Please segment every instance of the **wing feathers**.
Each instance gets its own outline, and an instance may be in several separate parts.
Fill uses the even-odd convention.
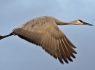
[[[29,31],[29,28],[28,31],[26,27],[25,29],[23,28],[18,28],[13,31],[13,32],[19,36],[21,38],[27,40],[27,41],[35,44],[38,45],[42,46],[43,49],[55,58],[59,58],[57,59],[62,63],[66,62],[67,64],[69,60],[70,61],[74,61],[70,58],[72,57],[75,58],[74,53],[76,54],[77,52],[72,48],[76,48],[67,38],[59,29],[54,27],[51,25],[48,26],[48,24],[46,28],[44,27],[44,23],[42,27],[40,27],[36,28],[32,30],[32,29],[31,27]]]
[[[69,40],[66,36],[64,37],[70,45],[71,47],[76,48]]]
[[[65,51],[65,50],[60,40],[59,39],[59,43],[60,47],[59,45],[60,49],[58,50],[60,50],[62,58],[63,58],[66,63],[68,63],[67,57]]]
[[[70,47],[65,40],[64,38],[64,40],[65,46],[67,50],[68,56],[68,57],[72,57],[75,58],[74,54],[73,56],[73,51],[72,50],[74,49],[70,48]],[[71,61],[73,60],[71,59],[70,59]]]
[[[73,49],[74,48],[76,47],[74,47],[72,48],[73,43],[72,45],[69,44],[71,44],[69,40],[65,37],[64,36],[64,40],[66,43],[68,48],[70,49],[70,51],[76,54],[78,53]],[[67,40],[68,40],[68,41],[67,42]],[[69,46],[69,47],[68,47],[68,46]]]
[[[65,42],[64,41],[63,39],[61,42],[64,49],[64,51],[67,57],[71,62],[72,60],[70,56],[72,55],[69,53],[70,50],[67,46]]]
[[[63,60],[61,53],[61,51],[60,46],[61,46],[59,41],[57,39],[57,56],[60,62],[63,63],[62,58]],[[66,63],[67,63],[67,62],[66,61]]]

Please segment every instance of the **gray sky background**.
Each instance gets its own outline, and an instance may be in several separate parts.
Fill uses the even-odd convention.
[[[40,47],[33,44],[27,42],[23,40],[16,36],[14,36],[4,39],[0,41],[0,70],[95,70],[95,54],[94,56],[95,50],[95,11],[95,0],[0,0],[0,35],[4,35],[10,33],[13,29],[31,19],[36,17],[46,15],[50,15],[55,17],[61,20],[65,21],[69,21],[77,19],[81,19],[94,25],[93,27],[89,26],[73,26],[75,25],[69,26],[59,26],[62,31],[64,31],[65,35],[72,41],[77,48],[75,50],[79,53],[75,56],[78,58],[72,60],[74,60],[74,61],[67,64],[62,65],[58,60],[56,60],[47,53]]]

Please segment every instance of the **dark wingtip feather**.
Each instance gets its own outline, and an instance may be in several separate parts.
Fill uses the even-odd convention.
[[[62,65],[63,64],[65,63],[61,60],[63,59],[58,58],[58,59]]]
[[[73,61],[69,56],[68,60],[72,62]]]
[[[74,58],[76,58],[74,54],[70,55]]]
[[[76,50],[74,53],[75,54],[77,54]]]

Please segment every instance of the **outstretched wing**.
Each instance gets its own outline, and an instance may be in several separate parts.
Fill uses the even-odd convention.
[[[47,52],[52,56],[57,59],[58,58],[61,63],[64,63],[64,60],[67,64],[68,62],[69,61],[73,61],[71,57],[75,58],[74,54],[78,53],[72,48],[76,48],[75,47],[67,38],[59,29],[55,22],[51,20],[47,21],[49,20],[45,21],[46,20],[40,21],[41,19],[40,20],[34,19],[36,20],[32,20],[19,27],[15,29],[14,29],[13,33],[14,33],[19,36],[19,37],[28,41],[29,42],[33,43],[37,45],[39,45]]]

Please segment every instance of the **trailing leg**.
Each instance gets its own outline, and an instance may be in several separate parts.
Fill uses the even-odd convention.
[[[7,35],[1,36],[0,34],[0,40],[7,37],[14,35],[13,32]]]

